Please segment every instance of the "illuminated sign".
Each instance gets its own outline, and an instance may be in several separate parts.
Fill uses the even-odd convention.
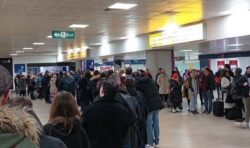
[[[69,53],[67,55],[67,60],[71,60],[82,59],[87,58],[87,51],[85,50],[81,50],[81,51]]]
[[[193,25],[185,27],[178,28],[171,31],[166,31],[149,35],[149,47],[152,48],[164,46],[177,44],[180,43],[184,43],[194,41],[203,40],[204,38],[204,26],[201,22],[200,24]]]

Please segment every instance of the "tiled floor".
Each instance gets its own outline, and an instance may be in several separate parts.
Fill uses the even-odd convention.
[[[217,118],[212,115],[203,115],[203,114],[195,116],[190,114],[185,111],[182,113],[177,113],[173,114],[167,109],[163,109],[160,114],[161,134],[161,148],[250,148],[250,130],[243,130],[240,125],[235,123],[236,122],[229,121],[223,118]],[[37,101],[33,101],[34,105],[34,108],[42,122],[44,125],[48,119],[49,109],[49,105],[40,100],[35,100]]]

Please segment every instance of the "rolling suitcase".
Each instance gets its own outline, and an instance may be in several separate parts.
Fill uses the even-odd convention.
[[[213,112],[214,116],[219,117],[223,117],[224,115],[224,102],[220,101],[216,101],[214,102],[213,103]]]

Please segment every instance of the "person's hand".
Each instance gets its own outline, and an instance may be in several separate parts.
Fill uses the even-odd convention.
[[[248,82],[246,82],[245,81],[244,86],[248,86]]]

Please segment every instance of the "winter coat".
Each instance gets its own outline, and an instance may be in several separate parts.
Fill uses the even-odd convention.
[[[88,107],[84,113],[83,124],[83,125],[86,130],[88,134],[91,145],[91,148],[122,148],[123,146],[123,138],[125,137],[129,127],[129,113],[126,108],[121,105],[118,101],[112,98],[106,97],[104,97],[99,99],[94,103]]]
[[[64,127],[63,123],[53,124],[46,124],[43,128],[46,135],[47,135],[61,139],[68,148],[89,148],[89,144],[88,137],[85,130],[82,128],[79,120],[75,119],[74,124],[74,126],[70,132],[70,127]]]
[[[51,78],[50,83],[50,93],[52,94],[56,94],[58,91],[56,84],[56,78]]]
[[[158,76],[157,83],[159,87],[159,94],[168,94],[169,92],[169,83],[168,76],[165,74],[161,74]]]
[[[20,79],[18,83],[19,89],[20,90],[22,91],[26,91],[26,85],[27,87],[26,80],[24,79]]]
[[[146,78],[142,78],[139,80],[138,81],[136,85],[138,91],[140,91],[145,97],[145,98],[147,105],[148,111],[151,112],[156,110],[160,110],[164,108],[164,105],[160,96],[159,93],[156,83],[151,79],[149,78],[144,77]]]
[[[204,76],[202,82],[203,82],[202,85],[202,90],[205,91],[213,91],[215,88],[215,82],[212,75],[208,75],[210,76]]]
[[[97,76],[93,76],[91,79],[91,89],[92,97],[95,98],[98,96],[99,92],[97,87],[97,83],[98,83],[100,79],[100,75],[95,75]]]
[[[3,148],[9,148],[13,147],[18,148],[38,148],[39,146],[39,134],[41,130],[40,131],[39,125],[32,115],[28,114],[25,110],[18,109],[16,108],[0,107],[0,147]]]
[[[170,101],[172,102],[176,102],[177,104],[181,102],[182,100],[182,84],[175,81],[176,80],[171,79],[170,82],[170,91],[171,89],[170,94]]]
[[[199,92],[199,82],[198,78],[194,78],[190,77],[189,80],[189,88],[190,92],[195,93],[196,96]],[[196,79],[196,84],[193,85],[193,79]],[[197,89],[198,90],[195,90],[195,86]]]
[[[92,97],[91,92],[91,83],[90,79],[89,79],[85,77],[81,77],[83,78],[79,79],[78,84],[78,88],[79,94],[78,101],[80,105],[83,102],[90,102],[92,98],[91,95]]]
[[[226,77],[222,77],[221,82],[222,91],[223,91],[227,92],[230,88],[233,80],[232,76],[230,79]]]
[[[244,75],[237,80],[236,83],[236,87],[241,88],[242,91],[241,92],[242,97],[249,97],[250,85],[248,82],[248,78],[250,78],[250,74],[249,76],[246,74]],[[248,83],[248,86],[244,86],[245,81],[246,82]]]

